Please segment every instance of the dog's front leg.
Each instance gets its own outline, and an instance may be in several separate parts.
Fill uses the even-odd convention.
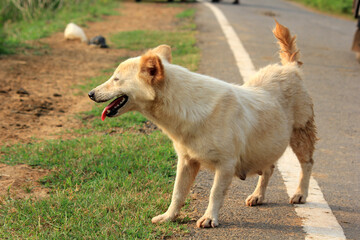
[[[208,208],[203,216],[198,220],[196,225],[200,228],[204,228],[215,227],[219,225],[218,220],[218,215],[219,211],[222,206],[226,192],[231,182],[234,175],[234,168],[229,168],[227,169],[216,169],[215,174],[214,182],[211,190]]]
[[[182,157],[179,157],[177,167],[177,171],[174,188],[171,203],[168,209],[164,214],[156,216],[152,219],[152,223],[158,223],[175,220],[179,214],[180,210],[183,205],[185,201],[186,197],[190,190],[190,188],[199,170],[200,166],[199,162]]]
[[[264,170],[259,178],[256,188],[253,193],[249,196],[247,198],[245,202],[247,206],[252,206],[261,205],[263,202],[265,197],[265,193],[269,180],[273,173],[275,166],[273,165],[267,169]]]

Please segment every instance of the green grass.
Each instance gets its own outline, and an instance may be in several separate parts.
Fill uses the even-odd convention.
[[[8,196],[7,203],[0,208],[0,238],[25,238],[29,236],[36,238],[57,239],[63,237],[80,239],[102,237],[129,239],[136,239],[154,238],[162,236],[169,236],[172,232],[182,230],[182,226],[175,223],[164,224],[160,228],[150,223],[151,217],[166,210],[174,176],[175,155],[169,140],[157,131],[149,135],[127,133],[116,137],[107,135],[89,137],[63,141],[47,141],[39,144],[23,145],[16,145],[10,148],[2,148],[4,155],[2,162],[9,164],[23,163],[44,168],[53,169],[53,173],[41,182],[52,190],[50,198],[38,201],[26,200],[15,200]]]
[[[82,136],[68,140],[56,140],[37,142],[29,144],[19,144],[8,147],[1,147],[0,162],[12,165],[23,163],[51,170],[51,174],[40,180],[41,185],[50,189],[49,197],[41,200],[27,199],[13,199],[11,195],[0,196],[5,202],[0,208],[0,239],[160,239],[172,236],[176,233],[183,234],[187,232],[186,226],[178,222],[155,225],[151,223],[151,218],[167,210],[175,177],[176,157],[171,141],[159,131],[154,131],[149,134],[143,134],[135,130],[141,128],[146,120],[140,113],[128,113],[116,118],[108,118],[103,122],[99,119],[105,104],[94,104],[93,109],[78,116],[83,119],[85,126],[79,129],[70,130]],[[172,45],[174,62],[196,70],[199,52],[195,45],[195,31],[185,30],[180,26],[181,31],[173,32],[161,32],[139,31],[115,34],[112,38],[118,47],[139,50],[143,50],[164,43]],[[114,69],[105,69],[102,76],[91,78],[83,86],[75,86],[85,93],[110,77]],[[135,33],[134,43],[127,39],[125,44],[121,39]],[[125,129],[122,133],[109,134],[111,129]],[[32,191],[31,186],[26,186],[25,192]],[[186,217],[179,222],[186,222],[190,219]],[[152,39],[144,39],[145,35]]]
[[[318,9],[318,10],[330,13],[340,14],[344,14],[350,16],[352,15],[352,0],[290,0],[293,1],[299,2],[311,7]]]
[[[120,5],[116,0],[91,0],[87,1],[80,1],[76,4],[72,1],[68,1],[69,3],[62,8],[56,11],[43,10],[41,13],[29,19],[18,18],[14,20],[9,19],[9,20],[0,22],[0,35],[1,39],[0,46],[0,54],[14,53],[18,50],[28,46],[27,40],[34,40],[46,37],[55,32],[60,30],[64,30],[66,26],[70,21],[82,26],[86,26],[87,21],[99,21],[103,15],[114,15],[119,13],[114,9]],[[0,12],[4,15],[5,10]]]
[[[191,8],[190,8],[188,9],[187,9],[184,11],[176,15],[176,17],[182,19],[186,19],[193,18],[195,14],[195,9]]]

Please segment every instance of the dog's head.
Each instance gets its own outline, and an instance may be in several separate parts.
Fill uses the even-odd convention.
[[[126,112],[135,110],[139,111],[143,108],[151,104],[155,100],[156,94],[156,89],[160,89],[163,84],[165,79],[165,73],[163,63],[164,61],[171,62],[171,48],[166,45],[161,45],[156,48],[150,50],[142,56],[128,59],[119,65],[110,79],[89,92],[89,97],[96,102],[105,102],[114,99],[103,111],[102,116],[102,121],[107,117],[113,117],[118,116]]]

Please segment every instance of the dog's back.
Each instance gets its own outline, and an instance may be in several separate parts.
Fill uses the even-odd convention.
[[[259,70],[249,81],[244,84],[244,86],[255,87],[259,87],[270,92],[274,95],[276,95],[278,100],[282,107],[287,109],[289,114],[288,118],[294,127],[299,127],[304,126],[309,119],[313,117],[313,106],[312,101],[303,84],[302,77],[302,72],[300,68],[301,64],[299,51],[296,45],[296,36],[291,36],[289,29],[276,22],[276,26],[273,30],[274,36],[278,39],[278,43],[280,47],[279,55],[281,60],[282,65],[274,64],[275,65],[270,65]]]

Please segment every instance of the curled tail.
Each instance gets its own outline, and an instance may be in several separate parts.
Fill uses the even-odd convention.
[[[273,29],[273,33],[278,40],[278,43],[280,47],[280,50],[279,55],[281,59],[282,64],[285,65],[289,63],[296,62],[298,66],[302,66],[302,62],[299,61],[300,55],[298,48],[297,50],[296,41],[296,36],[291,36],[289,29],[284,26],[280,24],[275,20],[276,24],[275,28]]]

